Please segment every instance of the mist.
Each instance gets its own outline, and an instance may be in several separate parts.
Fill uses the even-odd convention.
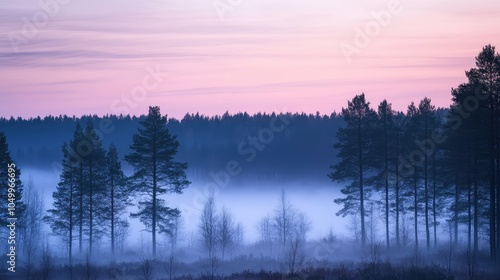
[[[257,227],[259,220],[272,212],[278,202],[281,190],[286,190],[291,202],[305,213],[314,225],[309,234],[310,238],[317,239],[326,236],[332,229],[338,236],[346,236],[350,234],[347,229],[349,219],[336,216],[335,213],[341,208],[333,203],[333,198],[339,195],[339,187],[331,184],[325,176],[325,182],[304,182],[300,184],[284,183],[279,185],[263,184],[258,182],[242,184],[231,184],[214,195],[218,206],[227,208],[244,227],[244,244],[251,244],[259,241],[259,234]],[[181,194],[167,196],[167,202],[171,207],[178,208],[186,214],[184,230],[189,233],[195,233],[198,228],[202,204],[209,194],[205,188],[206,182],[198,182],[193,184]],[[52,171],[29,168],[23,170],[21,179],[25,182],[32,180],[43,200],[45,209],[50,209],[53,202],[52,195],[58,182],[58,176]],[[137,220],[131,219],[131,230],[127,240],[132,244],[137,243],[144,228]]]

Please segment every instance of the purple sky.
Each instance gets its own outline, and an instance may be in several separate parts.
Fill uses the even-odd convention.
[[[364,92],[373,106],[386,97],[397,110],[404,110],[409,103],[427,96],[438,106],[448,106],[450,102],[450,89],[465,81],[464,71],[474,66],[474,58],[485,44],[500,45],[500,2],[496,0],[460,1],[429,1],[391,0],[383,1],[279,0],[136,1],[128,0],[87,1],[65,0],[41,0],[48,5],[44,9],[37,1],[17,0],[4,0],[0,6],[0,117],[27,117],[65,114],[69,115],[96,114],[145,114],[149,105],[159,105],[168,116],[181,117],[187,112],[211,115],[244,111],[254,113],[260,111],[322,112],[327,114],[339,110],[356,94]],[[21,30],[32,31],[25,22],[33,22],[33,18],[42,21],[34,36]],[[355,37],[360,29],[371,34],[357,43]],[[355,51],[349,58],[345,54],[346,45]],[[162,74],[155,79],[151,74],[156,67]],[[377,22],[374,14],[387,15]],[[218,11],[213,3],[224,9]]]

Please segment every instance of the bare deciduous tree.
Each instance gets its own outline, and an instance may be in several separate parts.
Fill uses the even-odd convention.
[[[285,260],[289,271],[292,275],[301,268],[306,258],[304,248],[306,240],[306,235],[310,230],[311,224],[303,212],[297,212],[295,221],[293,221],[293,228],[291,236],[289,238],[290,240],[288,244],[285,253]]]
[[[217,229],[219,218],[217,215],[216,210],[215,201],[212,193],[207,199],[204,205],[201,216],[201,221],[199,226],[199,230],[200,234],[202,247],[207,255],[209,269],[209,273],[212,279],[214,278],[216,271],[218,263],[217,252]]]
[[[42,221],[43,215],[43,201],[40,194],[35,188],[32,178],[30,177],[28,182],[24,190],[24,194],[23,199],[26,206],[21,226],[21,236],[22,251],[24,255],[26,273],[26,277],[30,279],[34,270],[36,261],[40,259],[40,255],[42,249],[40,245]]]
[[[282,190],[279,204],[274,210],[273,222],[273,226],[279,241],[283,246],[285,248],[290,236],[293,232],[293,222],[296,215],[296,211],[295,209],[288,199],[284,190]]]
[[[235,243],[236,232],[236,228],[235,224],[234,219],[230,213],[226,208],[223,208],[218,222],[219,222],[217,227],[218,231],[218,239],[220,247],[221,253],[221,261],[224,261],[226,253],[232,249]]]
[[[272,255],[273,241],[273,227],[272,223],[271,218],[270,216],[267,216],[263,218],[262,219],[257,226],[257,228],[260,234],[261,241],[269,247],[269,251],[270,255]]]
[[[273,215],[263,218],[258,225],[262,240],[269,243],[272,247],[273,235],[281,245],[281,261],[282,269],[287,270],[293,274],[302,266],[306,258],[305,249],[306,236],[310,229],[311,225],[305,214],[297,210],[288,199],[284,190],[281,193],[278,206],[274,210]]]

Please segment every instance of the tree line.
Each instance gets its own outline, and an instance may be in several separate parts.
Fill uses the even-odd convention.
[[[234,178],[235,181],[259,180],[292,181],[305,178],[324,180],[324,173],[328,171],[328,166],[335,154],[330,148],[336,129],[343,124],[343,120],[335,113],[329,114],[281,113],[259,113],[252,115],[246,113],[224,114],[211,117],[196,113],[186,115],[180,119],[168,118],[166,125],[171,134],[176,135],[180,144],[177,154],[178,161],[190,163],[187,172],[190,178],[203,180],[210,179],[208,173],[224,166],[229,160],[247,157],[240,154],[239,147],[243,143],[241,150],[246,151],[253,148],[248,141],[248,137],[257,137],[260,130],[269,125],[273,118],[282,115],[293,121],[286,125],[283,132],[275,133],[273,140],[267,145],[264,153],[259,153],[255,163],[245,166],[246,172]],[[61,143],[70,141],[77,123],[84,126],[91,121],[99,131],[99,124],[109,122],[111,128],[100,136],[104,147],[113,144],[121,154],[129,154],[132,141],[131,135],[135,133],[146,116],[115,116],[117,115],[71,117],[63,115],[59,116],[36,117],[28,119],[14,118],[0,118],[0,128],[8,137],[12,155],[20,166],[52,171],[54,163],[60,163],[62,156]],[[282,158],[288,156],[289,160],[283,161]],[[294,150],[293,155],[288,152]],[[38,135],[43,137],[32,137]]]
[[[492,45],[486,45],[476,58],[476,67],[466,71],[468,81],[451,90],[452,104],[447,111],[438,111],[429,98],[424,98],[417,104],[412,102],[405,113],[395,111],[387,100],[382,101],[376,109],[371,108],[364,94],[356,95],[341,112],[345,124],[336,134],[338,142],[334,145],[339,161],[331,166],[330,179],[344,185],[341,191],[343,195],[334,202],[343,206],[337,214],[342,216],[353,215],[359,217],[361,246],[365,246],[367,238],[366,219],[372,215],[373,204],[381,209],[386,247],[407,245],[409,241],[408,228],[413,228],[413,244],[417,250],[422,240],[427,250],[437,246],[439,225],[444,223],[455,245],[459,240],[459,225],[464,224],[468,249],[477,255],[482,237],[488,240],[487,245],[492,262],[497,261],[500,248],[500,56]],[[413,223],[409,225],[410,218]]]

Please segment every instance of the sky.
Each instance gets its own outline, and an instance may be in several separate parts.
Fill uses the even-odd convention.
[[[474,58],[485,44],[500,46],[500,2],[496,0],[458,1],[365,0],[353,1],[325,0],[185,0],[181,1],[153,0],[86,0],[3,0],[0,7],[0,117],[30,117],[62,114],[79,116],[85,114],[146,114],[148,106],[156,105],[171,117],[182,118],[187,112],[211,115],[242,112],[299,112],[328,114],[341,110],[354,95],[364,92],[374,108],[384,97],[398,110],[405,110],[410,102],[430,97],[435,105],[443,107],[450,105],[450,89],[466,81],[464,72],[474,66]]]

